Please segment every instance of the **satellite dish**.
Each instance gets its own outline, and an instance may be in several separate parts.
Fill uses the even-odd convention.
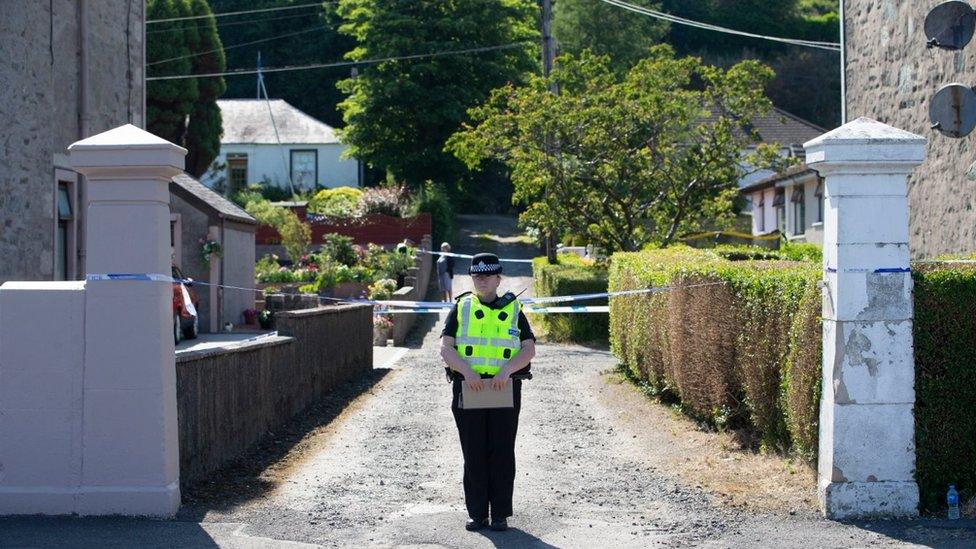
[[[933,46],[950,50],[960,50],[972,39],[976,25],[976,13],[967,2],[952,0],[938,5],[930,10],[924,22],[924,30],[929,48]]]
[[[947,136],[957,138],[966,136],[976,128],[976,93],[968,86],[957,83],[951,83],[940,88],[930,101],[929,114],[932,127]]]

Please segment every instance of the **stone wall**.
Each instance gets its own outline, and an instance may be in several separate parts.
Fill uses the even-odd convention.
[[[339,306],[278,313],[277,320],[279,335],[229,348],[204,350],[178,354],[176,367],[180,449],[180,476],[183,483],[194,481],[219,468],[257,442],[269,431],[278,428],[315,401],[322,399],[338,384],[372,370],[372,309],[364,305],[343,305]]]
[[[51,2],[20,2],[5,4],[0,24],[0,117],[5,123],[0,138],[0,257],[0,280],[51,280],[54,275],[54,223],[55,166],[66,167],[66,162],[54,155],[63,155],[67,146],[77,140],[129,122],[143,127],[143,38],[144,3],[137,0],[102,0],[88,2],[89,26],[86,36],[89,44],[88,135],[81,135],[79,115],[79,22],[77,2],[70,0],[55,0]]]
[[[913,258],[927,257],[943,253],[976,250],[976,212],[974,206],[976,183],[966,179],[965,172],[976,159],[975,135],[960,139],[949,138],[930,128],[928,117],[929,100],[942,85],[957,81],[970,86],[976,84],[976,44],[972,43],[959,53],[926,48],[923,24],[925,16],[938,2],[897,2],[893,0],[847,0],[845,17],[847,121],[865,116],[928,138],[926,161],[909,177],[910,243]]]
[[[417,254],[415,261],[415,267],[409,269],[404,281],[404,286],[396,291],[392,299],[396,300],[417,301],[426,300],[427,292],[431,278],[433,263],[433,256],[429,254]],[[395,345],[403,345],[407,335],[418,319],[419,314],[398,314],[391,315],[394,323],[392,337]],[[431,250],[432,237],[428,234],[423,237],[419,247],[426,250]]]

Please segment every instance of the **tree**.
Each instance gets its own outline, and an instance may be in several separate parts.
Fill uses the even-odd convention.
[[[196,177],[201,176],[219,153],[222,130],[220,114],[216,101],[224,92],[225,85],[222,77],[210,77],[149,81],[147,87],[147,128],[150,132],[187,148],[186,171]],[[205,0],[149,0],[147,4],[147,18],[151,20],[179,17],[210,16],[205,18],[159,23],[152,28],[152,34],[147,34],[147,76],[183,75],[222,72],[225,68],[224,54],[210,7]]]
[[[762,92],[773,72],[756,61],[744,61],[726,70],[704,65],[697,57],[676,58],[670,46],[656,46],[626,74],[614,71],[609,58],[585,52],[580,56],[559,56],[550,80],[536,75],[523,87],[509,85],[493,92],[487,103],[470,111],[474,122],[451,138],[447,147],[473,169],[489,158],[501,160],[510,168],[515,189],[514,199],[528,206],[520,221],[544,232],[584,234],[607,251],[636,250],[649,243],[669,245],[680,233],[733,218],[732,203],[742,171],[742,151],[759,140],[747,122],[772,107]],[[776,145],[759,145],[746,161],[755,169],[777,164]],[[546,149],[546,135],[555,144],[551,153]],[[551,82],[558,85],[559,95],[549,93]]]
[[[579,55],[585,48],[601,55],[608,55],[619,69],[626,70],[648,54],[650,47],[661,42],[668,32],[667,24],[659,20],[633,13],[597,0],[557,0],[553,9],[553,33],[559,46],[559,52]],[[631,0],[636,4],[659,10],[660,5],[640,0]]]
[[[351,155],[417,188],[427,179],[453,184],[467,173],[462,164],[443,150],[445,142],[467,119],[467,110],[487,99],[491,90],[506,83],[522,81],[526,73],[538,66],[536,18],[538,10],[533,0],[418,0],[407,2],[400,0],[341,0],[337,11],[345,22],[340,30],[356,39],[357,46],[345,56],[351,60],[362,60],[494,46],[525,42],[517,47],[460,55],[449,55],[362,65],[358,76],[339,82],[340,89],[350,95],[340,106],[346,126],[341,135]]]

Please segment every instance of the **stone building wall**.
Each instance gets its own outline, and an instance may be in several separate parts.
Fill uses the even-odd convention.
[[[55,190],[55,166],[66,167],[66,146],[77,140],[129,122],[144,127],[143,66],[143,40],[144,4],[142,0],[87,0],[89,57],[88,132],[81,136],[79,115],[80,87],[79,4],[78,0],[53,0],[49,2],[4,2],[0,25],[0,114],[3,125],[0,139],[0,280],[48,280],[54,277]]]
[[[966,169],[976,160],[976,134],[960,139],[949,138],[930,128],[928,116],[929,100],[942,85],[955,82],[976,86],[976,44],[971,44],[960,53],[926,48],[923,24],[925,16],[938,1],[910,2],[887,0],[845,0],[847,121],[863,115],[928,138],[926,161],[909,177],[910,243],[913,257],[929,257],[944,253],[976,250],[976,182],[967,180]]]

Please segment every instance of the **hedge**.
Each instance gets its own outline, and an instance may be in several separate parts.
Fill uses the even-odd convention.
[[[747,427],[757,435],[761,448],[794,452],[811,460],[816,454],[820,362],[819,265],[811,262],[764,261],[727,261],[717,252],[680,247],[637,253],[616,253],[611,260],[609,287],[611,291],[669,286],[672,290],[614,299],[610,307],[610,344],[615,355],[656,392],[679,402],[685,413],[718,427]]]
[[[533,263],[534,291],[538,297],[607,292],[608,274],[605,267],[598,266],[586,261],[574,254],[559,254],[557,264],[550,265],[545,257],[534,258]],[[605,343],[608,338],[608,313],[580,313],[578,314],[544,314],[539,316],[549,341],[586,343],[590,342]],[[607,299],[579,302],[586,305],[607,305]],[[570,303],[555,303],[554,306],[564,306]]]
[[[976,496],[976,422],[973,417],[976,407],[976,278],[976,266],[944,265],[937,267],[913,267],[915,316],[914,331],[916,408],[916,479],[919,485],[922,511],[931,512],[944,509],[947,485],[955,484],[963,502]]]

